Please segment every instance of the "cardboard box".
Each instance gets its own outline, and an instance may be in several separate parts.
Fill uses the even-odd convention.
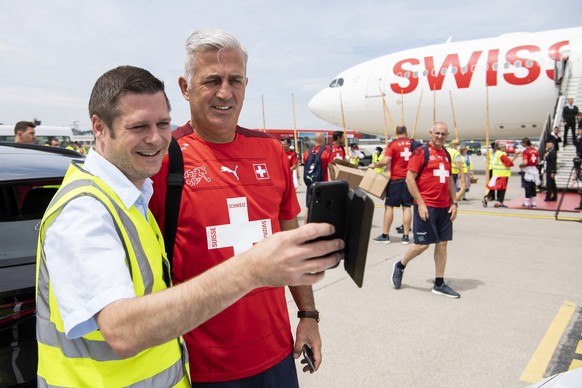
[[[384,199],[386,195],[386,190],[389,179],[386,175],[377,172],[372,169],[367,169],[364,176],[359,185],[360,188],[373,195],[381,199]]]
[[[335,158],[328,166],[328,174],[329,180],[335,180],[339,170],[338,166],[342,166],[356,170],[358,170],[358,166],[356,166],[352,164],[345,160]],[[343,179],[345,178],[340,178]]]
[[[350,188],[358,187],[365,174],[359,169],[341,165],[334,164],[330,166],[334,171],[333,179],[330,174],[330,180],[344,180],[348,181]]]

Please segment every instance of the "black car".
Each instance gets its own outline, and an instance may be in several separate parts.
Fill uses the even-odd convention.
[[[54,147],[8,143],[0,143],[0,387],[27,386],[36,386],[37,355],[35,307],[35,267],[39,224],[45,210],[57,190],[72,160],[82,160],[84,156],[74,151]]]
[[[481,155],[481,143],[477,141],[471,140],[467,141],[463,141],[461,144],[462,146],[466,146],[468,151],[469,155],[474,154]]]

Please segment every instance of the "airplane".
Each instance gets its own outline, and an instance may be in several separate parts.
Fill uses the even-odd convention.
[[[329,123],[365,133],[394,136],[394,126],[406,124],[409,136],[414,132],[417,139],[428,139],[428,130],[435,121],[445,121],[449,127],[449,139],[485,139],[488,125],[490,139],[513,139],[525,137],[540,137],[557,110],[561,90],[567,91],[560,83],[575,82],[575,74],[582,75],[582,26],[541,32],[504,34],[499,37],[455,42],[450,39],[445,43],[406,50],[383,56],[352,67],[337,75],[328,87],[317,93],[308,104],[312,113]],[[568,96],[577,99],[574,91],[567,90]],[[582,87],[579,101],[582,106]]]

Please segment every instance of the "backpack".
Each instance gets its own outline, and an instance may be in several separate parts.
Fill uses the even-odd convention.
[[[319,150],[315,154],[313,151],[313,147],[310,148],[308,156],[304,165],[304,169],[303,180],[307,187],[310,187],[312,183],[322,181],[324,180],[324,172],[322,164],[321,156],[323,152],[327,147],[321,146]]]
[[[417,174],[417,180],[420,176],[420,175],[428,163],[429,159],[429,154],[430,152],[427,144],[419,142],[419,141],[412,139],[411,140],[411,151],[413,151],[418,148],[421,147],[423,148],[424,160]],[[448,151],[448,150],[445,149],[447,157],[449,164],[451,164],[451,157]]]

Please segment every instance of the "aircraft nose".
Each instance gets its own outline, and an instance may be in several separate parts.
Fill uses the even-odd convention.
[[[340,101],[338,93],[334,91],[330,88],[326,88],[317,93],[308,103],[308,107],[311,112],[323,120],[336,125],[340,125],[338,112],[340,105]]]

